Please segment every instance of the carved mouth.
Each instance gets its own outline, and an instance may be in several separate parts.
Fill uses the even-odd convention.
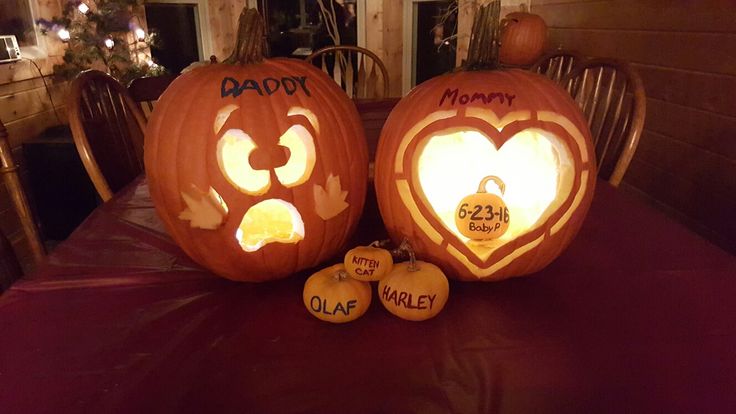
[[[281,199],[268,199],[251,206],[245,214],[236,232],[235,236],[242,249],[247,252],[253,252],[270,243],[278,243],[295,244],[304,238],[304,224],[300,214],[294,205]]]

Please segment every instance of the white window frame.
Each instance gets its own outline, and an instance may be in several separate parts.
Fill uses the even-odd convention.
[[[213,54],[213,50],[210,30],[209,25],[209,7],[208,0],[151,0],[145,4],[152,3],[177,4],[192,5],[196,5],[195,23],[198,51],[200,61],[209,61],[209,57]],[[253,0],[252,3],[257,3]],[[252,2],[249,0],[249,4]]]
[[[42,34],[40,29],[36,23],[39,16],[37,0],[26,0],[26,3],[29,7],[31,15],[31,21],[30,23],[34,29],[36,40],[36,45],[32,46],[20,46],[21,56],[22,58],[35,59],[43,59],[48,57],[48,50],[46,42],[46,36]]]
[[[434,0],[403,0],[403,18],[402,31],[403,37],[402,64],[402,94],[406,95],[414,86],[416,75],[414,65],[414,61],[416,58],[416,33],[413,32],[417,24],[418,15],[418,4],[423,2],[436,1]]]
[[[357,40],[357,46],[359,47],[366,48],[367,41],[366,36],[366,0],[357,0],[356,6],[356,10]],[[370,0],[375,1],[377,0]]]

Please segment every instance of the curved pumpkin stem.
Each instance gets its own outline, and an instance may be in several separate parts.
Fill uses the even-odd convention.
[[[345,281],[343,280],[347,279],[348,275],[347,271],[343,270],[342,270],[335,272],[335,274],[333,276],[334,280],[339,281]]]
[[[388,239],[384,239],[386,240],[376,240],[370,243],[369,246],[370,247],[382,248],[386,246],[390,243],[390,240]]]
[[[264,57],[264,52],[265,38],[264,34],[265,30],[265,24],[262,17],[256,9],[252,9],[244,8],[240,15],[236,44],[233,53],[222,63],[233,64],[243,64],[259,63],[263,61]]]
[[[409,261],[410,263],[408,269],[410,271],[417,271],[421,269],[416,263],[416,259],[414,251],[408,239],[404,238],[398,248],[391,252],[397,254],[402,253],[406,253],[409,257]]]
[[[486,186],[489,181],[493,181],[498,187],[503,196],[505,192],[505,184],[499,177],[495,176],[488,176],[483,178],[478,187],[477,193],[487,193]]]

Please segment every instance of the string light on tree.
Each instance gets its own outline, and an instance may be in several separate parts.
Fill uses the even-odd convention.
[[[146,34],[144,30],[142,28],[138,27],[139,28],[134,29],[134,35],[137,41],[140,42],[144,41],[146,36]]]
[[[77,7],[78,11],[84,15],[86,15],[90,12],[90,8],[89,7],[86,3],[82,2],[81,1]]]
[[[63,79],[71,79],[85,69],[104,67],[108,73],[123,83],[127,83],[136,78],[159,75],[165,72],[164,68],[151,61],[150,47],[156,38],[155,34],[146,32],[139,16],[144,16],[143,0],[71,0],[63,2],[62,15],[49,20],[39,19],[37,21],[42,33],[54,32],[66,46],[63,62],[54,66],[55,75]]]
[[[58,30],[57,33],[58,36],[61,41],[66,43],[67,42],[70,40],[70,34],[68,30],[64,28],[62,28]]]

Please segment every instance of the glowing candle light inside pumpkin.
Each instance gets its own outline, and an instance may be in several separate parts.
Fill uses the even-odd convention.
[[[485,135],[475,130],[463,130],[437,134],[428,139],[415,155],[422,190],[432,208],[445,226],[466,243],[479,238],[471,238],[459,230],[455,222],[457,210],[464,198],[477,192],[479,182],[490,175],[497,177],[506,185],[502,201],[514,217],[508,221],[506,230],[495,238],[499,243],[514,239],[534,226],[550,212],[558,193],[571,185],[572,168],[570,151],[552,134],[536,129],[529,129],[520,132],[503,144],[500,149]],[[492,194],[493,183],[488,183],[488,192]],[[486,239],[484,246],[493,242]],[[473,248],[482,248],[476,244]]]
[[[113,48],[115,44],[114,40],[110,38],[106,38],[104,41],[104,45],[109,49],[111,49]]]

